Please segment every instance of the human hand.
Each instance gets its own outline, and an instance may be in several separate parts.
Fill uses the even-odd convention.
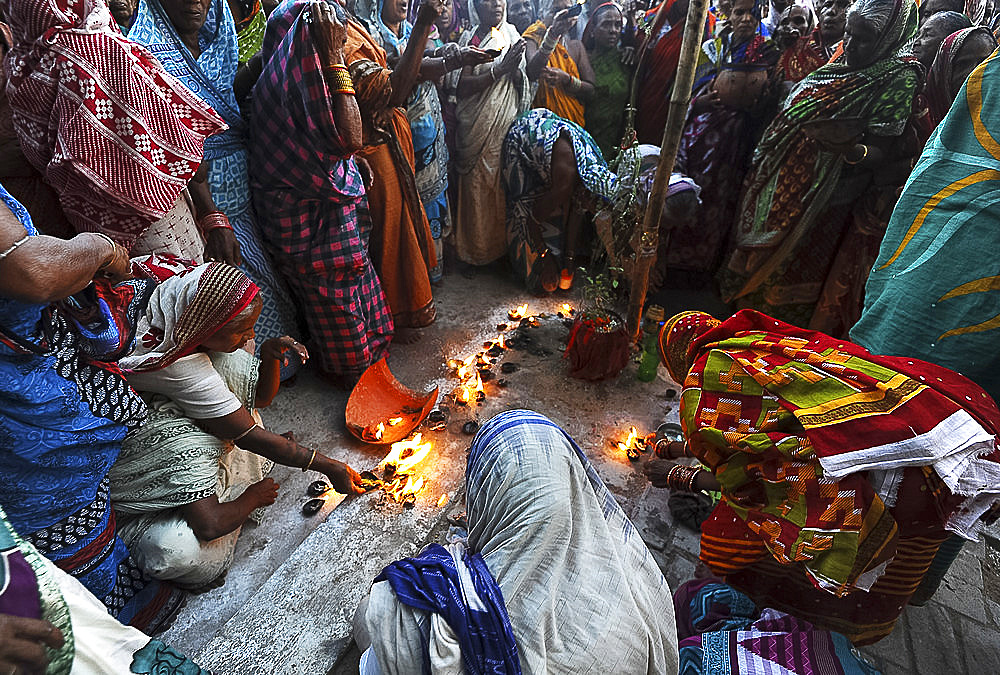
[[[423,0],[418,10],[416,21],[415,23],[424,25],[425,26],[433,23],[445,12],[445,0]]]
[[[34,672],[44,672],[48,664],[48,657],[45,651],[46,646],[56,649],[63,645],[64,638],[60,630],[48,621],[0,614],[0,673],[7,674]]]
[[[577,16],[569,16],[569,9],[564,9],[555,14],[551,27],[548,29],[554,37],[559,38],[571,29],[577,22]]]
[[[105,249],[112,246],[111,258],[98,268],[97,275],[105,277],[113,283],[117,283],[132,278],[131,265],[128,249],[105,236],[90,233],[81,236],[91,236],[101,241],[97,244]]]
[[[540,78],[551,86],[562,89],[568,88],[571,81],[571,76],[561,69],[546,66],[541,73]]]
[[[652,485],[658,488],[668,488],[667,476],[676,463],[668,460],[656,458],[652,454],[642,467],[643,471]]]
[[[205,246],[204,257],[206,261],[220,261],[235,266],[243,264],[239,244],[232,229],[224,227],[214,227],[205,234]]]
[[[468,66],[473,66],[478,65],[492,61],[495,58],[483,50],[470,46],[460,48],[460,58],[463,67]]]
[[[520,66],[521,59],[526,49],[526,41],[522,38],[509,47],[497,70],[504,74],[509,73],[516,69]]]
[[[263,342],[260,349],[260,355],[261,359],[269,359],[281,361],[284,366],[289,365],[290,360],[286,353],[290,352],[295,353],[302,364],[306,363],[309,357],[308,351],[305,346],[289,336],[284,336],[277,338],[271,338]]]
[[[692,111],[697,114],[701,114],[721,107],[722,105],[720,97],[717,91],[712,90],[695,98],[692,104]]]
[[[270,478],[265,478],[260,481],[252,484],[246,489],[245,493],[250,501],[254,509],[271,505],[275,502],[280,485]]]
[[[334,460],[330,460],[332,466],[326,474],[334,488],[338,492],[345,495],[358,494],[362,494],[366,492],[363,480],[359,474],[347,464]]]
[[[362,180],[366,190],[370,190],[374,184],[374,179],[373,172],[370,165],[365,158],[359,156],[355,156],[355,160],[362,178]]]
[[[324,67],[336,64],[342,64],[344,60],[344,51],[347,40],[347,29],[345,24],[341,22],[332,6],[326,2],[314,1],[310,5],[311,19],[314,29],[310,31],[314,47]]]

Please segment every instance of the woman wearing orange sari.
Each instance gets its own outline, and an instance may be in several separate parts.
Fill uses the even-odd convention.
[[[393,314],[396,341],[411,342],[420,337],[414,330],[431,324],[436,316],[428,270],[437,263],[430,226],[416,188],[412,136],[403,105],[415,85],[424,49],[434,21],[443,9],[443,0],[426,0],[420,7],[410,40],[394,70],[388,70],[386,52],[355,18],[348,22],[345,59],[353,81],[362,118],[365,147],[357,154],[371,167],[367,190],[373,225],[369,246],[369,254]]]

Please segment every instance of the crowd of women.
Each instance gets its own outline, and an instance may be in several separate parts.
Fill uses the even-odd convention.
[[[199,667],[150,635],[168,626],[187,594],[223,583],[242,527],[275,500],[278,486],[266,475],[274,463],[322,472],[342,494],[364,491],[352,467],[265,428],[258,413],[311,358],[324,379],[347,388],[396,341],[412,341],[435,319],[434,289],[451,267],[466,274],[504,258],[532,293],[571,289],[578,259],[613,246],[598,224],[629,195],[647,200],[678,64],[688,0],[650,6],[522,0],[333,2],[329,0],[22,0],[0,3],[4,87],[0,88],[0,380],[0,672],[201,672]],[[926,602],[965,540],[975,539],[1000,504],[998,374],[992,348],[999,274],[987,256],[1000,148],[995,141],[996,20],[981,3],[845,0],[732,0],[708,13],[675,169],[663,208],[657,284],[678,269],[694,284],[714,285],[738,313],[725,320],[687,312],[664,323],[660,355],[682,391],[683,442],[649,438],[657,458],[645,467],[654,486],[718,495],[702,531],[702,578],[671,592],[651,555],[576,443],[551,421],[527,411],[508,412],[482,427],[468,459],[468,538],[386,566],[356,616],[363,672],[636,672],[742,672],[812,672],[813,665],[836,663],[841,672],[874,672],[851,647],[888,636],[906,604]],[[669,461],[696,457],[700,468]]]

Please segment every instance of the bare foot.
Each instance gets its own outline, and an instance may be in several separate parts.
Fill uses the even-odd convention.
[[[560,269],[558,264],[550,254],[539,259],[536,264],[541,266],[539,274],[539,282],[543,290],[549,293],[553,292],[558,288],[560,279]]]
[[[400,327],[396,326],[394,331],[393,342],[399,344],[412,344],[422,340],[422,333],[419,329],[407,327]]]

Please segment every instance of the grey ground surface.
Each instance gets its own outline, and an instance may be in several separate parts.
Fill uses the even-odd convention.
[[[164,638],[219,675],[242,673],[357,673],[358,652],[352,641],[350,622],[359,600],[383,565],[442,538],[453,515],[461,513],[465,451],[471,439],[460,432],[463,422],[474,419],[481,422],[506,409],[530,408],[550,417],[575,437],[642,533],[672,587],[692,577],[698,553],[698,534],[674,524],[666,504],[667,492],[649,487],[642,473],[614,445],[633,424],[642,432],[652,431],[661,421],[677,421],[677,399],[666,392],[677,389],[668,381],[637,382],[633,362],[616,381],[594,384],[568,379],[561,349],[569,331],[554,314],[562,302],[578,303],[576,293],[536,300],[502,275],[482,272],[472,279],[452,274],[436,292],[438,320],[417,344],[392,346],[391,368],[402,382],[415,389],[441,388],[439,403],[454,389],[445,361],[481,351],[483,341],[494,337],[509,308],[527,302],[531,314],[549,313],[533,331],[538,346],[550,354],[509,350],[502,360],[517,362],[522,369],[508,376],[506,389],[487,382],[487,400],[472,410],[452,406],[447,428],[424,432],[433,442],[433,452],[420,468],[428,481],[411,511],[376,494],[330,501],[318,515],[306,519],[300,513],[306,486],[320,475],[277,466],[270,475],[281,484],[279,497],[259,526],[245,526],[226,584],[192,599]],[[887,674],[1000,673],[1000,533],[997,538],[967,545],[935,598],[925,608],[908,607],[891,637],[861,651]],[[292,388],[284,388],[263,416],[271,431],[294,431],[299,440],[359,469],[374,468],[388,448],[365,445],[344,432],[345,393],[333,390],[306,370]],[[661,295],[668,311],[697,307],[714,310],[712,299],[681,292]],[[443,493],[450,499],[443,507],[436,506]]]

